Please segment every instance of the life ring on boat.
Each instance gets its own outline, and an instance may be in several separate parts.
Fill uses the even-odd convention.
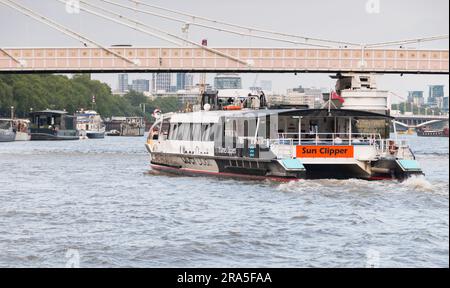
[[[242,109],[241,106],[229,105],[231,106],[226,106],[223,108],[224,110],[233,111],[240,110]]]

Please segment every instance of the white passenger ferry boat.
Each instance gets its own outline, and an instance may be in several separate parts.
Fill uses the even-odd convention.
[[[355,178],[371,180],[396,179],[402,180],[412,175],[421,175],[422,171],[411,150],[405,142],[390,138],[391,117],[372,112],[343,109],[286,109],[270,110],[260,105],[265,102],[264,96],[249,95],[245,101],[237,99],[218,99],[217,95],[204,95],[201,103],[202,111],[161,115],[151,129],[146,147],[151,156],[151,166],[154,170],[193,175],[215,175],[261,179],[287,180],[304,179],[346,179]]]

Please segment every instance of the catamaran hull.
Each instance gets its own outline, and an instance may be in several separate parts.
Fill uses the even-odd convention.
[[[303,179],[307,180],[314,179],[339,179],[390,180],[403,180],[415,175],[424,175],[420,170],[408,170],[401,166],[395,159],[391,160],[374,163],[369,173],[356,164],[307,164],[303,165],[304,170],[297,167],[289,167],[281,160],[267,160],[243,158],[211,157],[201,157],[185,155],[173,155],[161,153],[152,153],[151,166],[153,170],[166,172],[179,175],[196,176],[200,175],[239,178],[259,180],[267,179],[278,181],[293,181]]]

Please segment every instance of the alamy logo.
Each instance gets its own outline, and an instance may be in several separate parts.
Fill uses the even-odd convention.
[[[366,12],[369,14],[379,14],[381,11],[381,5],[380,0],[368,0],[366,3]]]
[[[79,0],[66,0],[66,12],[70,14],[79,14],[80,12],[80,4]]]

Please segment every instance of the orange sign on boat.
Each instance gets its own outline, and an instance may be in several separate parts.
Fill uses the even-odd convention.
[[[354,146],[296,146],[296,157],[299,158],[354,158]]]

